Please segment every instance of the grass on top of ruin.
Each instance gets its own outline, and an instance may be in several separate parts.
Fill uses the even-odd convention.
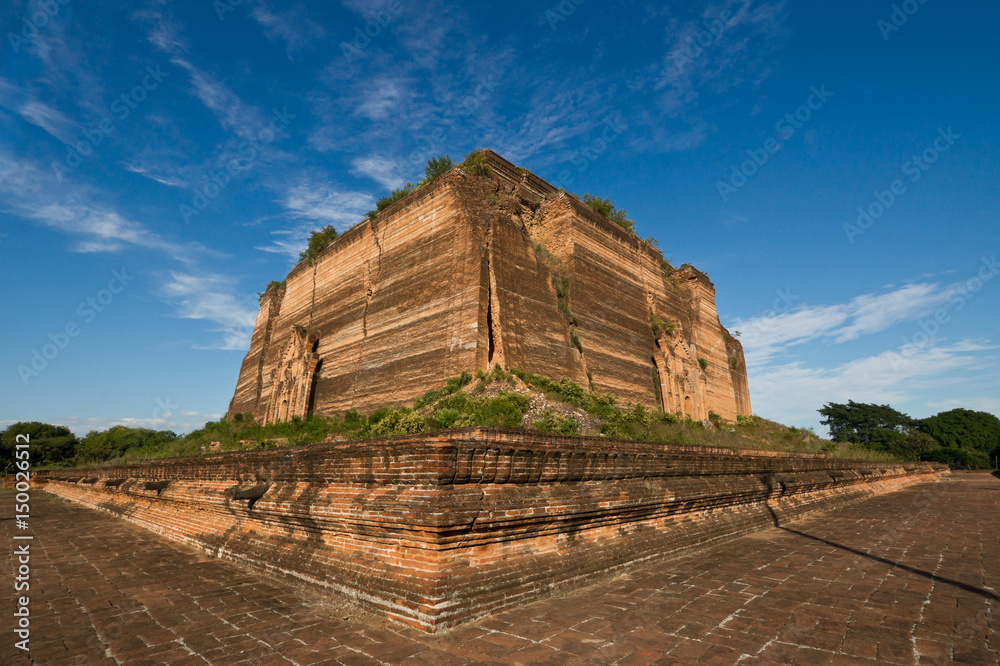
[[[245,413],[214,421],[186,435],[117,427],[101,433],[92,433],[82,440],[73,457],[53,466],[107,466],[168,457],[203,455],[227,451],[302,445],[326,441],[350,441],[471,426],[523,428],[550,433],[593,436],[653,442],[823,454],[843,458],[893,460],[889,455],[822,439],[809,430],[785,426],[756,416],[741,416],[736,423],[728,423],[713,412],[704,423],[649,409],[637,404],[619,405],[614,395],[594,393],[565,378],[559,381],[517,370],[505,371],[498,366],[488,373],[480,372],[475,378],[468,373],[449,379],[441,388],[429,391],[406,407],[385,407],[365,416],[353,410],[331,418],[311,414],[308,418],[262,425]]]

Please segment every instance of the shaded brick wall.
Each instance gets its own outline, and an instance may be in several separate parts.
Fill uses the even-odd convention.
[[[821,510],[937,478],[942,466],[842,460],[806,455],[740,452],[696,446],[664,445],[475,428],[399,438],[167,460],[96,470],[61,470],[50,473],[44,488],[58,495],[104,509],[150,529],[268,573],[296,578],[343,593],[387,616],[432,631],[651,560],[694,549]]]

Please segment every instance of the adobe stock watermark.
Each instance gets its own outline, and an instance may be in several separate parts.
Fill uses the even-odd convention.
[[[574,14],[578,7],[585,3],[587,0],[562,0],[558,4],[545,11],[544,17],[553,31],[557,30],[558,25],[567,21]]]
[[[216,13],[219,20],[224,21],[227,14],[235,11],[235,8],[243,4],[243,0],[213,0],[212,6]]]
[[[874,200],[866,206],[862,206],[857,209],[858,217],[855,224],[844,224],[843,229],[850,243],[854,244],[857,237],[863,235],[899,201],[908,191],[907,185],[903,179],[895,179],[885,191],[875,190]],[[902,174],[912,183],[916,183],[940,159],[941,155],[949,151],[961,137],[949,126],[947,130],[939,127],[938,135],[930,145],[918,155],[914,155],[901,166]]]
[[[30,543],[16,543],[11,562],[17,565],[14,586],[16,605],[14,615],[16,626],[13,633],[22,640],[14,642],[15,648],[28,652],[30,647],[30,623],[31,619],[30,606],[31,562]],[[14,490],[16,494],[14,498],[15,524],[18,530],[30,530],[29,522],[30,518],[30,434],[16,434],[14,456],[16,469]],[[17,541],[32,541],[33,534],[15,534],[12,538]]]
[[[748,183],[773,156],[782,149],[784,144],[791,140],[812,118],[814,113],[820,110],[834,94],[824,84],[818,87],[814,86],[810,87],[810,94],[804,103],[793,111],[786,114],[775,123],[776,138],[772,137],[765,140],[762,145],[745,151],[749,159],[731,166],[728,181],[718,180],[717,186],[722,202],[728,202],[729,198]]]
[[[250,168],[263,152],[265,148],[275,142],[281,133],[298,115],[288,112],[286,106],[280,111],[274,107],[269,125],[258,131],[256,135],[247,134],[237,148],[237,152],[244,159],[236,158],[230,159],[225,165],[223,169],[210,173],[210,181],[194,191],[189,203],[179,203],[178,210],[185,224],[190,223],[191,219],[205,210],[230,184],[233,177]]]
[[[877,22],[877,26],[883,37],[884,41],[889,41],[890,37],[893,33],[898,32],[920,9],[929,0],[905,0],[901,3],[892,5],[890,14],[888,20],[880,18]]]
[[[952,320],[952,313],[961,311],[984,287],[988,283],[1000,273],[996,253],[989,257],[982,257],[980,266],[973,277],[959,284],[954,292],[947,297],[947,306],[936,311],[933,316],[918,322],[918,330],[909,336],[905,336],[899,353],[891,352],[889,357],[893,370],[898,370],[900,366],[913,360],[918,354],[929,346],[941,329]]]
[[[703,19],[696,34],[679,51],[675,49],[671,52],[671,57],[678,71],[683,72],[685,68],[706,53],[710,48],[718,43],[731,26],[736,17],[736,13],[726,6],[714,19]]]
[[[355,26],[352,41],[344,41],[340,42],[340,48],[345,58],[346,62],[351,63],[362,55],[364,49],[368,47],[373,39],[379,36],[402,11],[400,0],[390,0],[383,9],[373,12],[370,19],[363,26]]]
[[[63,161],[52,161],[51,166],[58,180],[62,182],[66,175],[76,170],[82,162],[84,158],[94,154],[105,138],[116,131],[115,117],[120,122],[126,121],[142,102],[146,100],[151,92],[155,91],[169,74],[158,66],[146,66],[138,84],[128,91],[123,93],[111,103],[108,109],[108,117],[103,118],[95,127],[83,130],[81,140],[75,144],[66,147],[66,156]]]
[[[152,416],[154,420],[164,419],[174,416],[175,410],[179,409],[179,405],[172,403],[169,396],[164,399],[155,399],[156,406],[153,411]]]
[[[40,9],[23,18],[20,33],[8,32],[7,37],[14,52],[18,53],[40,35],[43,29],[58,15],[60,5],[64,6],[69,4],[69,0],[43,0],[37,5]]]
[[[72,339],[78,337],[82,332],[84,327],[94,321],[99,313],[103,312],[112,302],[133,280],[134,276],[127,273],[126,269],[112,270],[112,277],[104,288],[100,289],[95,295],[80,302],[75,311],[80,320],[71,319],[60,329],[47,335],[48,342],[37,348],[31,349],[31,358],[27,365],[23,364],[18,365],[17,370],[24,385],[28,386],[31,379],[35,378],[49,366],[69,344]]]
[[[613,142],[624,132],[628,129],[628,125],[623,123],[620,114],[616,114],[614,118],[609,117],[604,119],[601,125],[602,129],[599,136],[591,140],[582,148],[574,152],[570,158],[570,162],[575,168],[575,174],[581,174],[588,170],[591,164],[607,151]],[[575,179],[574,170],[566,169],[559,173],[557,179],[553,184],[556,188],[565,189],[573,184]]]

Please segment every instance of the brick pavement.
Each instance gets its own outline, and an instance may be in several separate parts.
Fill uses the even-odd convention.
[[[356,664],[574,663],[667,664],[797,663],[808,664],[942,663],[997,664],[1000,635],[1000,479],[984,474],[962,474],[940,483],[915,487],[727,543],[516,609],[434,636],[374,618],[345,601],[321,597],[291,585],[258,576],[100,512],[73,505],[39,491],[33,492],[31,657],[36,664]],[[12,591],[12,493],[0,494],[0,524],[5,535],[0,586]],[[0,646],[0,664],[31,663],[13,646],[13,633],[5,628]],[[0,596],[4,627],[13,613],[13,591]]]

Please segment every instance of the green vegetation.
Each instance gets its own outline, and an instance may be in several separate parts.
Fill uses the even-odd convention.
[[[409,194],[415,191],[418,187],[428,183],[447,172],[453,165],[451,158],[445,155],[429,159],[425,168],[425,177],[416,185],[407,182],[403,187],[394,190],[389,194],[377,200],[376,209],[368,212],[366,216],[371,220],[378,214]],[[311,233],[307,248],[300,253],[299,261],[306,261],[310,264],[314,263],[320,252],[328,246],[338,237],[338,233],[331,224]],[[266,294],[273,285],[283,286],[284,282],[272,281],[265,290]]]
[[[307,444],[333,439],[348,440],[405,435],[449,428],[479,426],[510,428],[526,427],[544,432],[572,435],[580,434],[665,443],[820,453],[846,458],[930,460],[970,469],[988,465],[988,446],[999,455],[1000,420],[981,412],[954,410],[918,422],[888,407],[855,403],[826,405],[827,420],[837,434],[833,442],[818,437],[809,429],[786,427],[757,416],[739,415],[734,426],[712,410],[708,418],[713,428],[685,416],[650,410],[640,404],[619,405],[614,395],[591,392],[566,377],[556,381],[546,377],[496,366],[492,371],[450,378],[442,387],[427,392],[408,406],[388,406],[365,416],[353,410],[334,417],[314,416],[264,426],[243,414],[211,422],[183,437],[170,432],[118,426],[77,439],[67,428],[34,422],[13,424],[0,434],[0,470],[12,471],[16,434],[30,434],[32,467],[101,466],[165,457],[208,454],[219,451]],[[922,430],[923,426],[937,433],[948,446]]]
[[[921,421],[921,430],[939,442],[942,447],[960,449],[968,449],[987,452],[992,452],[1000,448],[1000,419],[991,414],[959,408],[937,414]]]
[[[668,260],[663,260],[661,263],[661,275],[664,280],[668,280],[675,270]]]
[[[707,370],[709,363],[707,359],[703,357],[697,357],[697,361],[703,372]]]
[[[124,456],[128,454],[140,456],[153,453],[176,442],[179,438],[174,432],[116,426],[102,432],[92,431],[82,439],[75,436],[68,428],[36,422],[22,422],[11,425],[0,434],[0,473],[11,470],[17,435],[28,435],[30,458],[32,468],[48,466],[65,466],[69,464],[95,463]]]
[[[640,404],[620,405],[614,395],[594,393],[565,377],[558,381],[515,369],[505,370],[498,365],[488,372],[463,373],[413,401],[412,406],[388,406],[365,416],[353,410],[333,417],[315,416],[262,426],[245,413],[217,420],[181,438],[172,432],[119,426],[78,439],[65,427],[34,422],[13,424],[0,434],[0,470],[12,471],[16,434],[30,434],[32,468],[111,465],[155,458],[208,454],[219,451],[309,444],[329,440],[352,440],[413,434],[441,429],[480,426],[507,428],[527,427],[544,432],[741,449],[764,449],[826,454],[839,457],[878,460],[931,460],[969,469],[987,467],[990,455],[1000,455],[1000,419],[982,412],[956,409],[919,422],[885,405],[827,404],[822,411],[835,436],[833,441],[822,439],[809,429],[786,427],[758,416],[738,416],[734,425],[712,410],[707,417],[712,427],[684,416],[649,410]]]
[[[630,233],[635,234],[634,226],[635,222],[629,218],[623,209],[616,208],[611,200],[607,198],[602,198],[584,193],[582,200],[586,205],[596,212]]]
[[[286,284],[286,280],[277,281],[272,279],[266,286],[264,291],[258,294],[259,298],[262,299],[267,294],[274,290],[277,290],[284,287]],[[301,261],[301,254],[300,259]]]
[[[539,416],[532,421],[532,425],[537,430],[544,432],[557,434],[576,435],[580,434],[581,424],[579,420],[573,417],[566,417],[557,413],[550,408],[546,408]]]
[[[450,157],[445,155],[429,159],[425,167],[425,176],[418,184],[407,183],[402,187],[393,190],[387,195],[377,200],[375,209],[367,213],[368,219],[373,219],[381,212],[415,191],[420,187],[431,182],[448,171],[454,166]]]
[[[659,319],[650,307],[649,312],[651,328],[654,336],[658,336],[661,331],[668,335],[674,335],[676,328],[676,323]]]
[[[921,420],[915,419],[886,405],[865,404],[850,401],[846,404],[828,403],[819,411],[824,417],[821,423],[829,427],[834,442],[852,442],[869,450],[883,452],[905,460],[920,460],[946,463],[954,467],[973,469],[993,468],[996,457],[1000,455],[1000,419],[991,414],[963,409],[955,409]]]
[[[558,307],[567,324],[571,326],[577,325],[577,320],[570,310],[568,304],[570,284],[570,278],[566,275],[557,275],[553,274],[551,280],[558,299]]]
[[[24,439],[17,441],[17,435],[27,435],[29,445],[31,467],[56,463],[75,457],[79,441],[68,428],[36,422],[24,422],[11,425],[0,434],[0,469],[11,471],[13,467],[15,448],[16,443],[23,443]]]
[[[338,233],[331,224],[324,227],[311,233],[307,248],[300,253],[299,257],[299,261],[307,261],[310,265],[314,263],[320,252],[328,246],[338,237]],[[269,289],[271,284],[284,284],[273,281],[267,285]]]
[[[464,160],[459,166],[467,172],[480,177],[488,178],[492,176],[492,171],[485,157],[482,152],[478,150],[474,150],[467,155]]]
[[[442,155],[435,158],[431,158],[425,167],[425,176],[418,186],[429,183],[438,177],[448,172],[454,165],[450,157],[446,155]]]
[[[157,458],[206,454],[243,449],[309,444],[331,439],[352,440],[417,433],[447,428],[477,426],[515,428],[525,426],[548,433],[602,435],[606,437],[694,445],[815,452],[851,458],[892,459],[887,454],[822,440],[807,431],[790,428],[756,417],[739,417],[735,428],[715,413],[709,414],[715,429],[706,429],[701,422],[673,414],[652,411],[640,405],[618,406],[615,396],[591,392],[565,377],[558,381],[518,370],[505,371],[498,366],[488,373],[479,372],[474,382],[468,372],[448,380],[443,387],[429,391],[408,407],[385,407],[365,416],[353,410],[335,417],[314,416],[264,426],[243,414],[209,423],[182,438],[171,432],[118,427],[77,440],[63,427],[34,423],[15,424],[2,434],[2,461],[9,472],[15,433],[32,433],[32,467],[103,466]],[[566,408],[574,408],[588,414],[586,424]],[[544,402],[528,417],[536,400]]]
[[[391,191],[391,193],[377,200],[375,210],[369,211],[367,215],[369,219],[373,219],[381,212],[388,208],[401,199],[415,191],[417,186],[407,182],[403,187]]]

